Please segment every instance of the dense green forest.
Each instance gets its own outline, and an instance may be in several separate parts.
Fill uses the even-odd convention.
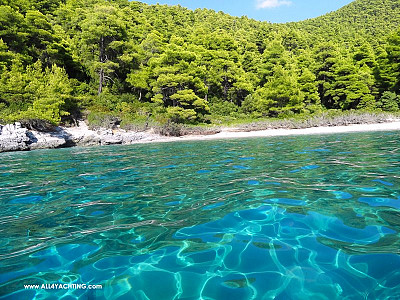
[[[206,9],[189,10],[179,6],[148,5],[139,2],[123,0],[0,0],[0,122],[12,122],[18,120],[41,119],[55,124],[72,123],[78,118],[87,118],[93,123],[112,117],[119,117],[125,126],[142,122],[216,123],[233,119],[288,116],[300,113],[311,114],[327,110],[351,110],[398,111],[400,106],[400,0],[357,0],[335,12],[317,18],[295,23],[277,24],[257,21],[244,17],[240,18]]]

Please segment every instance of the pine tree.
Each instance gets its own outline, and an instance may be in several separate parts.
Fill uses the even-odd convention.
[[[332,108],[336,108],[336,104],[338,99],[334,98],[337,93],[334,90],[333,86],[336,79],[335,71],[339,58],[339,53],[337,47],[332,43],[322,43],[316,47],[315,52],[315,71],[316,77],[318,84],[318,91],[320,95],[322,105],[328,109]]]
[[[276,116],[283,113],[291,111],[292,112],[299,112],[303,110],[304,106],[303,102],[304,98],[304,95],[299,86],[297,77],[295,72],[286,71],[282,66],[278,65],[273,70],[273,75],[262,88],[258,88],[252,95],[248,96],[243,104],[243,110],[249,112],[257,112],[265,116]]]
[[[387,58],[387,65],[383,67],[386,68],[385,72],[387,77],[386,77],[390,86],[390,90],[396,93],[400,93],[400,30],[388,37],[388,43],[386,48]]]
[[[316,111],[320,110],[321,105],[320,98],[318,91],[318,86],[316,80],[316,76],[307,68],[303,68],[302,71],[301,75],[298,79],[298,84],[299,82],[300,89],[304,96],[304,104],[306,108],[312,111]]]
[[[84,64],[93,72],[97,73],[98,77],[98,94],[102,93],[105,81],[111,80],[110,76],[119,65],[116,60],[117,56],[114,46],[118,45],[118,41],[122,41],[126,36],[126,24],[118,9],[116,7],[108,5],[95,5],[87,14],[81,25],[82,31],[82,50],[84,54]]]
[[[399,109],[399,107],[400,97],[396,95],[396,94],[392,92],[387,91],[385,92],[384,92],[379,101],[378,106],[380,108],[384,111],[392,111],[390,112],[398,111]]]

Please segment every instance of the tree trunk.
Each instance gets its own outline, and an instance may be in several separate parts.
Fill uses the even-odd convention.
[[[205,94],[205,101],[208,102],[208,96],[210,87],[207,83],[207,81],[205,77],[204,79],[204,84],[207,88],[207,92]]]
[[[227,101],[228,97],[228,81],[226,76],[224,76],[223,87],[223,92],[224,100]]]
[[[98,94],[99,96],[102,92],[104,77],[104,71],[102,67],[99,72],[99,83]]]
[[[99,61],[100,63],[104,63],[104,50],[105,52],[104,45],[104,38],[105,37],[101,36],[99,46],[100,46],[99,56]],[[99,96],[102,92],[104,79],[104,70],[101,66],[99,73],[99,83],[98,94]]]
[[[229,66],[225,65],[223,67],[224,74],[223,79],[223,96],[225,101],[227,101],[228,97],[228,79],[227,75],[228,67]],[[232,100],[231,101],[232,103]]]

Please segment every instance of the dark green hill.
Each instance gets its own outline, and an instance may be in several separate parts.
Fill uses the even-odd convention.
[[[314,113],[329,109],[399,110],[400,101],[400,50],[399,24],[400,20],[400,0],[357,0],[336,11],[317,18],[295,23],[279,24],[258,21],[244,17],[240,18],[206,9],[189,10],[180,6],[152,5],[126,0],[20,0],[16,1],[0,0],[0,121],[7,122],[24,119],[43,119],[54,123],[65,122],[84,114],[94,123],[109,123],[118,116],[127,127],[137,123],[160,122],[181,122],[185,123],[218,122],[241,118],[290,115],[298,113]]]
[[[399,28],[400,24],[400,0],[356,0],[338,10],[316,18],[290,24],[290,25],[306,31],[314,36],[317,35],[324,38],[336,39],[339,37],[349,43],[362,37],[373,43],[380,41],[390,32]]]

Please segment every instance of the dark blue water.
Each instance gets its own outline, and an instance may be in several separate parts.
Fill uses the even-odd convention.
[[[381,132],[334,135],[266,138],[86,148],[77,148],[0,154],[0,299],[299,299],[400,299],[400,210],[400,132]],[[102,284],[102,289],[58,289],[49,284]],[[24,284],[38,284],[42,289],[25,289]]]

